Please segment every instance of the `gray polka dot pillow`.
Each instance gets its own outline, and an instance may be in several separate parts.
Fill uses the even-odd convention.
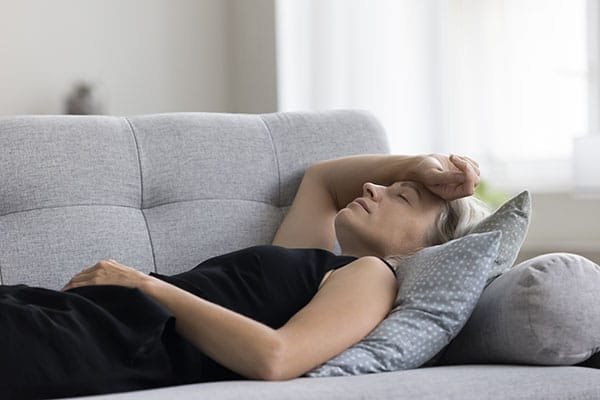
[[[472,229],[470,233],[475,233],[488,232],[496,230],[502,232],[502,238],[499,253],[491,272],[486,281],[486,287],[495,279],[512,267],[527,233],[530,222],[531,206],[531,199],[528,191],[523,191],[507,201],[502,205],[493,213],[478,224]]]
[[[399,289],[395,304],[389,315],[369,334],[362,340],[335,357],[305,374],[310,377],[353,375],[417,368],[429,360],[444,348],[463,326],[471,314],[480,296],[487,278],[495,264],[502,234],[496,230],[494,232],[471,234],[444,244],[426,248],[403,261],[397,270]]]

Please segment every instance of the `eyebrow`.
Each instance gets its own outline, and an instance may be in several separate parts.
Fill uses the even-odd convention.
[[[401,186],[407,186],[415,190],[420,201],[422,198],[421,192],[418,186],[412,182],[408,181],[406,181],[401,183]]]

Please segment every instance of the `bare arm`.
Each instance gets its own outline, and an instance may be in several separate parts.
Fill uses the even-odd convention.
[[[269,379],[282,380],[298,377],[342,352],[365,337],[389,314],[396,296],[398,288],[396,277],[380,259],[372,256],[362,257],[343,267],[334,271],[310,302],[278,330],[284,346],[279,359],[272,368],[273,374]]]
[[[143,273],[133,268],[110,259],[101,261],[75,275],[61,290],[66,291],[73,288],[91,285],[116,285],[137,288],[168,309],[176,318],[176,330],[200,350],[221,364],[251,379],[264,379],[272,374],[273,360],[278,359],[282,346],[281,339],[277,332],[268,326],[216,304],[196,296],[169,283]]]
[[[370,182],[387,186],[397,181],[411,180],[421,182],[433,193],[445,199],[450,200],[465,196],[471,195],[479,181],[479,168],[476,162],[466,157],[453,157],[437,154],[409,156],[403,155],[358,155],[323,161],[313,164],[307,169],[291,206],[273,239],[272,244],[288,247],[308,247],[332,250],[336,239],[334,225],[335,216],[339,210],[345,207],[353,200],[362,195],[364,182]]]
[[[168,309],[176,318],[176,330],[200,350],[226,367],[248,378],[274,380],[293,378],[313,368],[339,353],[368,334],[389,312],[397,291],[397,285],[395,277],[384,263],[376,257],[369,256],[360,258],[334,271],[307,305],[296,313],[286,324],[277,330],[252,319],[194,295],[173,285],[110,259],[101,261],[75,275],[62,290],[91,285],[116,285],[137,288]]]
[[[280,339],[275,330],[268,326],[228,309],[198,297],[177,287],[153,277],[149,277],[140,287],[141,290],[171,311],[176,318],[176,330],[205,354],[221,364],[242,375],[252,379],[264,379],[272,374],[270,369],[274,359],[278,358],[278,353],[282,347]]]
[[[292,204],[273,239],[272,244],[286,247],[305,248],[321,248],[332,251],[336,240],[334,222],[337,212],[357,197],[362,196],[362,186],[368,181],[384,185],[388,185],[399,180],[411,180],[413,169],[416,163],[420,161],[421,156],[386,155],[356,155],[318,162],[307,168]]]
[[[329,190],[338,211],[353,200],[362,195],[364,182],[370,182],[387,186],[397,181],[408,180],[414,180],[416,176],[414,172],[415,166],[422,160],[422,156],[392,155],[384,155],[375,154],[371,155],[357,155],[322,161],[314,164],[310,167],[311,173],[318,175],[324,184]]]
[[[396,279],[383,262],[375,257],[363,257],[335,271],[309,303],[292,317],[285,325],[277,330],[227,309],[204,300],[165,282],[151,277],[139,288],[171,311],[177,318],[176,330],[203,352],[226,367],[252,379],[281,380],[295,378],[335,356],[367,335],[389,312],[397,291]]]

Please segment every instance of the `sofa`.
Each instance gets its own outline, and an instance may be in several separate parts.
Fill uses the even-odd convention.
[[[361,153],[390,153],[386,135],[378,121],[369,112],[357,110],[335,110],[320,112],[286,112],[258,115],[211,113],[168,113],[126,117],[37,115],[0,117],[0,282],[5,285],[24,284],[58,290],[81,269],[103,259],[113,259],[147,273],[174,274],[188,270],[207,258],[245,247],[270,243],[293,199],[306,167],[316,161]],[[354,376],[313,378],[305,377],[280,382],[232,381],[196,384],[80,398],[132,400],[137,399],[351,399],[600,399],[600,370],[580,365],[479,364],[431,365],[415,369]]]

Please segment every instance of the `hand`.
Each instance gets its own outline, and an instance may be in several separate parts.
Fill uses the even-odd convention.
[[[112,259],[100,261],[90,268],[84,269],[74,276],[60,291],[65,291],[77,287],[93,285],[117,285],[135,288],[139,288],[142,283],[149,278],[147,275],[131,267],[120,264]]]
[[[428,190],[445,200],[451,200],[472,195],[480,180],[479,176],[480,172],[478,163],[470,158],[453,155],[448,156],[440,154],[429,154],[422,157],[420,161],[416,164],[411,174],[415,180],[420,182],[426,186]]]

